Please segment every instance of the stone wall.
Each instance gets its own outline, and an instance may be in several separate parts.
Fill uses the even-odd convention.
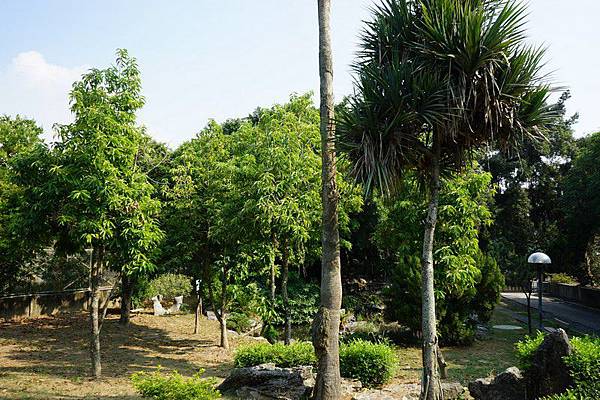
[[[89,307],[90,289],[76,289],[67,291],[55,292],[45,292],[22,295],[13,295],[0,297],[0,318],[9,321],[14,321],[26,318],[32,318],[55,315],[65,312],[82,311],[87,311]],[[110,287],[100,288],[101,292],[101,300],[103,303],[111,291]]]
[[[557,297],[569,301],[577,302],[587,306],[600,309],[600,288],[583,287],[578,284],[544,283],[544,293],[554,297]]]

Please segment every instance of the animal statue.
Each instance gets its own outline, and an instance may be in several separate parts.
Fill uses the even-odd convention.
[[[154,313],[155,316],[161,316],[166,314],[168,312],[163,307],[160,301],[160,294],[156,296],[152,297]]]
[[[169,309],[169,313],[174,313],[179,312],[180,309],[183,302],[183,296],[178,296],[174,298],[175,302]]]

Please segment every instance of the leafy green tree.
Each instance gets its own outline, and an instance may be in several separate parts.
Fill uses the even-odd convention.
[[[231,159],[230,139],[216,122],[211,121],[207,127],[193,140],[182,145],[174,154],[169,184],[165,189],[165,197],[167,201],[162,218],[166,236],[161,255],[165,269],[185,273],[193,277],[195,281],[202,281],[204,290],[197,291],[198,300],[196,311],[195,333],[197,333],[200,314],[202,291],[212,291],[214,269],[211,267],[223,253],[223,247],[211,233],[215,222],[212,208],[220,204],[219,193],[222,190],[224,166]],[[222,336],[222,346],[226,346],[226,322],[223,318],[224,312],[220,313],[213,301],[213,307],[221,324]],[[210,299],[214,301],[214,294]]]
[[[16,289],[23,281],[25,274],[24,267],[47,242],[33,231],[23,232],[24,226],[23,222],[20,218],[27,209],[24,188],[19,182],[19,159],[28,158],[30,161],[37,156],[45,157],[47,153],[40,138],[42,129],[32,120],[19,117],[0,116],[0,283],[0,292],[6,292]],[[36,162],[43,163],[44,159],[40,159]]]
[[[598,246],[596,237],[600,232],[600,164],[600,131],[583,138],[579,139],[577,153],[573,161],[571,170],[567,174],[564,185],[564,193],[562,204],[566,210],[567,239],[572,253],[570,259],[576,265],[580,266],[578,275],[587,283],[600,279],[590,272],[598,266],[592,261],[598,257],[593,256],[594,249]]]
[[[280,320],[276,307],[275,295],[276,275],[280,275],[285,342],[291,340],[292,304],[300,304],[289,297],[288,284],[290,270],[301,269],[302,265],[319,257],[320,191],[319,116],[310,95],[292,96],[290,102],[262,110],[256,122],[242,121],[236,130],[225,134],[220,126],[213,122],[196,138],[178,150],[168,192],[171,201],[165,209],[169,216],[166,220],[167,239],[164,253],[166,263],[176,269],[185,270],[186,266],[196,271],[196,277],[203,271],[212,271],[206,278],[208,294],[221,307],[238,297],[242,287],[258,283],[256,290],[265,294],[259,312],[268,326]],[[358,210],[363,201],[355,185],[342,180],[340,190],[345,194],[340,218],[343,232],[348,232],[349,213]],[[217,312],[217,319],[226,313]],[[221,301],[225,293],[228,301]]]
[[[101,376],[100,339],[101,327],[105,313],[100,312],[99,285],[105,269],[109,267],[123,274],[145,273],[153,269],[150,255],[162,236],[156,218],[160,204],[152,197],[153,188],[139,165],[137,156],[142,142],[141,130],[136,126],[135,112],[145,104],[141,92],[141,80],[136,61],[124,50],[118,50],[116,64],[104,70],[92,69],[74,84],[70,95],[71,107],[75,120],[72,124],[57,127],[61,140],[55,146],[56,162],[51,171],[54,175],[53,185],[59,188],[65,195],[55,216],[74,250],[88,247],[92,248],[90,317],[91,329],[90,345],[93,377]]]
[[[517,287],[530,278],[530,271],[526,265],[527,256],[534,251],[542,250],[548,253],[553,261],[552,267],[564,271],[569,271],[569,256],[572,252],[566,239],[565,213],[561,199],[567,174],[570,169],[576,146],[573,136],[572,125],[577,121],[577,115],[565,117],[565,103],[571,95],[566,91],[557,103],[553,106],[561,119],[546,132],[546,141],[537,141],[526,138],[515,154],[496,152],[481,158],[481,165],[492,173],[494,182],[498,185],[499,189],[495,197],[495,224],[491,227],[487,236],[488,247],[500,264],[509,284]]]
[[[475,325],[470,316],[478,309],[482,321],[489,318],[489,306],[493,309],[504,281],[493,274],[498,271],[492,260],[486,259],[479,247],[479,233],[482,227],[492,224],[492,215],[489,207],[493,194],[490,174],[471,169],[464,173],[453,175],[443,181],[440,193],[438,224],[435,239],[437,247],[434,255],[436,287],[436,312],[441,339],[446,343],[459,344],[470,341],[473,337]],[[420,295],[422,283],[420,267],[421,235],[427,210],[427,200],[420,190],[417,180],[407,178],[390,206],[383,203],[379,207],[382,211],[381,221],[377,227],[375,238],[380,250],[393,254],[394,267],[392,271],[391,287],[388,292],[390,316],[412,329],[415,334],[421,331],[421,319],[419,311],[422,305]],[[487,293],[477,292],[485,287]]]
[[[168,183],[170,168],[171,168],[172,156],[171,152],[165,144],[157,142],[142,130],[142,134],[138,149],[136,156],[136,163],[141,172],[146,175],[148,182],[152,185],[153,189],[152,198],[162,202],[164,201],[163,190]],[[146,271],[136,270],[126,274],[121,274],[121,296],[120,323],[124,325],[129,325],[131,309],[134,293],[142,295],[144,287],[147,282],[148,277]],[[157,248],[148,256],[154,260],[158,258],[159,249]]]
[[[421,399],[436,400],[442,396],[436,355],[439,351],[436,327],[434,274],[434,237],[436,228],[441,178],[452,171],[464,169],[474,150],[487,146],[505,149],[517,146],[524,136],[541,138],[546,127],[554,118],[554,110],[546,104],[549,88],[542,83],[540,71],[544,51],[525,44],[526,7],[518,1],[492,0],[459,1],[455,0],[387,0],[374,8],[372,21],[367,22],[361,41],[361,49],[355,64],[356,78],[356,92],[341,113],[338,124],[342,147],[349,153],[354,163],[356,175],[365,182],[367,189],[375,185],[384,193],[392,194],[408,171],[418,174],[428,197],[428,211],[425,220],[421,263],[422,299],[423,369]]]

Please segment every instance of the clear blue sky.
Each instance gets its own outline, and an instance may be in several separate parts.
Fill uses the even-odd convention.
[[[1,0],[0,7],[3,22],[0,26],[0,113],[25,115],[36,119],[50,135],[53,122],[69,122],[67,94],[72,82],[89,67],[105,67],[113,61],[115,48],[127,48],[139,61],[147,103],[138,118],[155,138],[174,146],[192,137],[212,118],[221,121],[229,117],[245,116],[258,106],[266,106],[286,100],[292,92],[318,91],[316,0],[85,0]],[[571,89],[573,95],[568,111],[581,113],[580,123],[576,127],[578,136],[600,129],[600,111],[597,106],[600,89],[600,31],[597,20],[600,13],[600,2],[596,0],[530,0],[530,32],[533,43],[544,44],[549,48],[548,69],[554,71],[554,81]],[[335,92],[338,99],[351,91],[352,85],[349,69],[362,20],[369,17],[368,6],[377,0],[333,0],[332,29],[334,44]]]

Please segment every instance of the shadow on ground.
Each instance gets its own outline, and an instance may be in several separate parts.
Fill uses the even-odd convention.
[[[104,378],[117,377],[128,377],[132,372],[153,370],[158,366],[171,370],[176,370],[185,375],[191,375],[201,368],[206,370],[206,376],[224,377],[222,357],[215,357],[214,364],[209,358],[197,360],[196,353],[209,351],[220,352],[215,341],[205,335],[188,335],[173,333],[156,326],[149,326],[148,322],[150,318],[158,318],[152,324],[173,323],[171,318],[160,318],[148,316],[142,316],[133,319],[131,325],[124,327],[119,324],[115,317],[106,320],[103,327],[101,337],[102,370]],[[89,373],[88,329],[89,325],[87,314],[77,314],[31,320],[21,323],[0,323],[0,341],[6,349],[0,353],[0,377],[15,373],[25,373],[70,379],[80,384],[80,379],[86,379]],[[205,329],[213,330],[214,326],[206,325]]]

